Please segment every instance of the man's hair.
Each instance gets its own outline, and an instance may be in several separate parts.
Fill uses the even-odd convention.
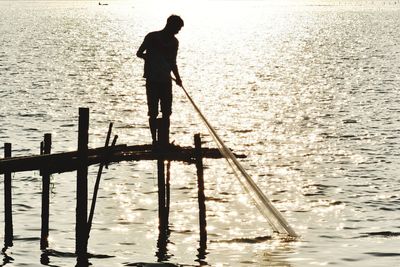
[[[176,15],[172,15],[168,17],[167,22],[167,26],[179,27],[179,28],[184,26],[184,22],[181,17],[180,17]]]

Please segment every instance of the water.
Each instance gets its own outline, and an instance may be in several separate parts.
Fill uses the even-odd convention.
[[[170,226],[171,233],[165,254],[158,248],[156,162],[125,162],[113,165],[104,173],[89,245],[92,266],[125,266],[138,262],[157,262],[160,258],[172,263],[193,266],[309,266],[329,265],[344,266],[400,266],[399,198],[400,66],[400,38],[396,30],[400,27],[400,3],[396,1],[315,1],[202,1],[188,4],[183,1],[170,1],[162,5],[157,1],[109,1],[107,7],[88,1],[0,1],[0,122],[0,143],[12,142],[14,156],[37,154],[44,133],[53,133],[53,152],[76,150],[78,107],[90,107],[90,147],[103,146],[109,121],[113,122],[121,144],[149,144],[142,63],[134,54],[146,33],[163,27],[167,16],[175,12],[184,18],[185,26],[178,36],[180,41],[179,64],[185,86],[226,143],[237,152],[248,154],[241,162],[301,237],[289,243],[272,235],[270,227],[249,200],[223,160],[206,160],[205,183],[207,200],[208,245],[206,258],[199,257],[196,177],[195,166],[178,163],[171,164],[172,194]],[[41,178],[38,172],[26,172],[13,175],[14,245],[3,259],[7,266],[40,266],[41,252],[39,248]],[[74,266],[75,188],[76,173],[52,175],[51,197],[49,266]],[[202,132],[208,146],[215,146],[181,91],[175,87],[171,137],[178,145],[192,145],[193,133]],[[93,188],[97,167],[90,167],[89,186]]]

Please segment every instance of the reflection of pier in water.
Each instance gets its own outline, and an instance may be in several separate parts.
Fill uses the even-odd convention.
[[[50,174],[77,171],[76,204],[76,230],[75,255],[77,259],[77,266],[89,266],[87,248],[103,166],[115,162],[126,161],[157,160],[158,172],[158,197],[159,237],[157,243],[158,250],[156,254],[158,261],[167,261],[169,257],[167,248],[170,233],[169,226],[170,192],[170,161],[179,161],[196,165],[197,173],[199,216],[200,240],[197,258],[199,262],[204,262],[207,248],[206,213],[202,158],[223,158],[218,149],[210,148],[202,148],[200,134],[194,136],[194,147],[182,147],[169,144],[167,133],[160,122],[158,129],[158,142],[155,146],[151,145],[138,145],[134,146],[116,145],[117,135],[109,146],[113,124],[110,125],[104,147],[88,149],[89,109],[80,107],[79,112],[78,151],[51,154],[51,134],[45,134],[41,146],[40,155],[23,157],[12,157],[12,147],[10,143],[4,144],[4,159],[0,159],[0,174],[4,174],[4,186],[5,228],[3,253],[6,259],[12,261],[12,258],[8,257],[6,253],[7,248],[13,246],[12,194],[12,189],[11,173],[16,172],[39,170],[42,177],[42,216],[40,248],[43,252],[41,261],[49,263],[49,256],[52,251],[48,250],[49,222],[49,204]],[[88,165],[100,164],[93,193],[91,209],[88,215]],[[235,155],[240,158],[244,155]]]

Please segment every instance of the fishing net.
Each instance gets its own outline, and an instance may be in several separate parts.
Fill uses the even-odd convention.
[[[286,234],[292,237],[296,237],[297,235],[282,215],[273,205],[267,197],[261,190],[240,163],[231,151],[225,144],[202,113],[184,87],[182,85],[182,89],[197,113],[206,126],[217,145],[218,149],[225,158],[234,172],[236,177],[250,197],[253,202],[260,212],[267,220],[275,231],[281,234]]]

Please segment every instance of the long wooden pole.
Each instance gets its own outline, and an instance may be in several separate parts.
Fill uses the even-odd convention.
[[[99,166],[99,167],[94,188],[92,201],[91,203],[91,207],[89,215],[88,224],[88,238],[89,238],[92,225],[97,198],[97,196],[100,184],[101,177],[104,166],[107,162],[101,162]],[[111,135],[113,124],[114,123],[110,123],[105,143],[105,147],[106,149],[109,145]],[[115,146],[116,139],[115,138],[112,144],[112,147]]]
[[[78,265],[84,265],[87,261],[87,216],[88,194],[88,186],[87,182],[88,168],[88,144],[89,138],[88,134],[89,128],[89,108],[79,108],[79,116],[78,139],[78,159],[79,165],[77,171],[77,178],[76,201],[77,199],[76,208],[76,249],[77,259]]]
[[[4,245],[5,249],[13,246],[13,231],[12,208],[12,185],[11,172],[6,172],[4,175],[4,201],[5,219],[4,217],[5,225]],[[11,143],[5,143],[4,146],[4,157],[7,158],[11,157],[12,151],[12,147]]]
[[[42,201],[41,220],[42,218],[41,225],[41,234],[40,249],[43,250],[48,247],[49,225],[49,217],[50,199],[49,201],[50,193],[50,175],[46,169],[41,170],[42,174]],[[52,139],[51,134],[44,134],[43,150],[43,154],[51,154],[51,149]]]

